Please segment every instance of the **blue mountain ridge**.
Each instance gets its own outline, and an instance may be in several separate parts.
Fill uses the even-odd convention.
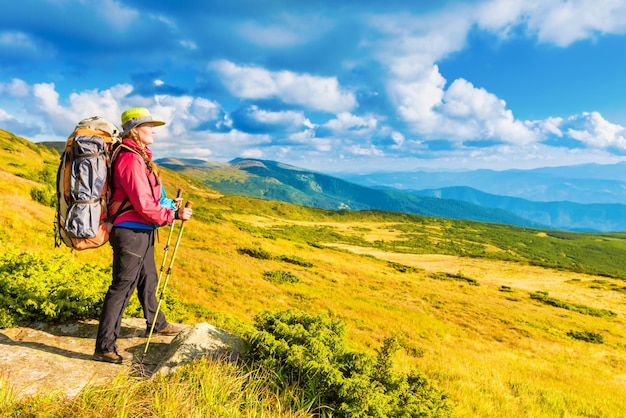
[[[469,187],[461,186],[416,190],[401,190],[391,187],[369,187],[339,178],[273,161],[239,158],[222,165],[181,160],[163,159],[157,163],[178,171],[193,167],[197,174],[200,169],[202,182],[223,193],[236,194],[334,210],[381,210],[457,219],[463,219],[549,229],[602,232],[626,230],[626,205],[616,204],[584,204],[566,201],[550,202],[537,202],[515,197],[491,194]],[[249,175],[245,180],[231,180],[231,176],[211,176],[211,170],[241,170]],[[556,174],[530,173],[527,183],[529,188],[541,178],[559,178],[558,169]],[[611,180],[603,180],[600,176],[597,180],[610,184]],[[461,179],[466,177],[458,173]]]
[[[348,181],[370,187],[390,187],[401,190],[410,191],[463,186],[473,188],[489,194],[516,197],[538,202],[565,201],[587,204],[607,203],[626,204],[626,162],[608,165],[590,164],[556,167],[546,167],[529,170],[507,170],[499,171],[482,169],[466,171],[416,171],[394,172],[374,172],[362,174],[344,173],[335,175]]]

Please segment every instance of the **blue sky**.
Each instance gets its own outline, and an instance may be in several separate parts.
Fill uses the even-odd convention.
[[[132,1],[110,0],[19,0],[0,5],[0,128],[35,141],[64,140],[80,118],[100,114],[118,125],[121,112],[129,107],[146,107],[168,124],[158,129],[153,151],[156,158],[171,157],[194,158],[225,162],[237,157],[269,159],[324,173],[435,169],[444,170],[529,168],[594,162],[608,164],[626,160],[626,0],[510,0],[454,1],[222,0]]]

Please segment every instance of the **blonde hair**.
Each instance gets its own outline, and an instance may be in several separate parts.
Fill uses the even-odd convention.
[[[133,127],[128,133],[127,137],[134,141],[138,146],[140,150],[142,156],[146,162],[149,166],[150,170],[154,173],[157,179],[160,179],[159,169],[157,165],[149,158],[145,150],[145,145],[140,140],[135,127]]]

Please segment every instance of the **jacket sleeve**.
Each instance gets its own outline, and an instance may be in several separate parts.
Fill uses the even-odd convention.
[[[168,208],[176,210],[176,205],[174,200],[167,197],[164,187],[161,184],[161,197],[159,200],[159,204]]]
[[[161,226],[171,224],[174,218],[174,211],[166,206],[160,205],[159,201],[161,197],[161,186],[156,184],[151,184],[156,182],[156,177],[152,174],[148,175],[146,164],[140,156],[131,152],[125,152],[120,156],[116,162],[116,180],[126,193],[135,211],[150,223]]]

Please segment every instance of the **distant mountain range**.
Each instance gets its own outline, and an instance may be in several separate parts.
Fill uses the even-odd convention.
[[[240,158],[224,163],[193,159],[166,158],[156,161],[161,165],[187,174],[222,193],[248,196],[334,210],[381,210],[455,219],[462,219],[548,229],[597,232],[613,232],[626,231],[626,163],[608,165],[590,164],[572,166],[539,168],[531,170],[511,170],[501,171],[487,170],[436,172],[421,171],[328,175],[272,161]],[[44,144],[62,153],[64,142]]]
[[[229,194],[236,194],[334,210],[379,210],[417,214],[427,216],[480,221],[550,229],[605,232],[626,230],[626,205],[615,203],[580,203],[572,201],[533,201],[518,197],[487,193],[472,187],[456,185],[449,187],[414,189],[408,187],[418,185],[421,178],[430,178],[430,184],[454,184],[454,175],[459,183],[467,182],[474,184],[488,185],[491,190],[497,189],[544,196],[549,190],[568,197],[576,190],[590,198],[613,200],[626,189],[626,182],[603,177],[622,175],[626,165],[570,167],[524,171],[499,172],[486,170],[460,173],[394,173],[354,176],[339,178],[272,161],[253,159],[234,159],[229,164],[213,163],[197,160],[162,159],[157,161],[161,165],[177,171],[182,171],[218,191]],[[399,179],[403,181],[404,191],[396,188]]]
[[[489,194],[516,197],[539,202],[567,201],[586,204],[591,203],[607,203],[626,204],[626,162],[609,165],[589,164],[558,167],[548,167],[529,170],[507,170],[503,171],[485,170],[436,172],[420,171],[398,172],[379,172],[363,174],[351,174],[339,175],[343,179],[369,187],[388,187],[408,191],[463,186],[473,188]]]

